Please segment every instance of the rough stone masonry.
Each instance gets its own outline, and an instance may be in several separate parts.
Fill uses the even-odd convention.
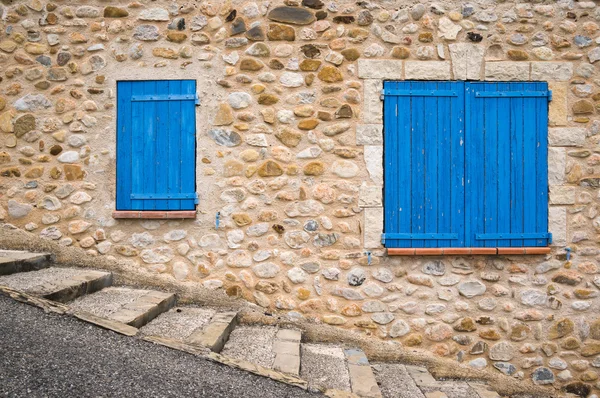
[[[541,384],[578,388],[599,387],[600,349],[599,289],[600,165],[598,108],[600,104],[600,7],[591,1],[422,1],[392,0],[383,2],[302,0],[268,1],[80,1],[4,0],[0,8],[0,220],[44,237],[86,249],[90,255],[111,256],[204,288],[221,289],[269,309],[425,349],[480,369],[487,367]],[[388,257],[381,244],[383,167],[382,106],[379,96],[383,80],[547,81],[553,93],[549,116],[549,221],[554,240],[552,253],[546,256]],[[195,79],[202,105],[196,108],[196,180],[200,199],[195,220],[114,219],[116,180],[116,80]],[[215,213],[220,212],[220,229],[215,228]],[[572,249],[571,261],[566,260],[565,247]]]

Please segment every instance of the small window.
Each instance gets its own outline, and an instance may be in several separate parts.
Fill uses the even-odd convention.
[[[197,201],[195,179],[195,113],[196,83],[192,80],[171,80],[167,81],[122,81],[117,83],[117,133],[116,210],[158,211],[194,210]]]
[[[548,167],[547,163],[548,105],[550,94],[546,83],[418,82],[384,82],[384,165],[385,173],[384,234],[383,239],[386,247],[409,248],[473,247],[513,247],[546,246],[552,241],[548,229]]]

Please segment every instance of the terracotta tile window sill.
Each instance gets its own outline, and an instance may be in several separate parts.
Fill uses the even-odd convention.
[[[491,248],[474,248],[391,248],[387,249],[387,254],[390,256],[437,256],[460,255],[538,255],[547,254],[551,251],[550,247],[513,247]]]
[[[196,210],[190,210],[188,211],[113,211],[112,217],[116,219],[196,219]]]

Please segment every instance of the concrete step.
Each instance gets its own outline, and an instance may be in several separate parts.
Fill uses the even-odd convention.
[[[55,301],[65,303],[84,295],[93,293],[106,287],[112,285],[112,274],[108,272],[67,268],[46,268],[41,270],[11,274],[11,275],[0,276],[0,285],[6,286],[23,292]]]
[[[270,369],[296,376],[300,374],[300,348],[301,332],[296,330],[288,329],[278,329],[277,327],[263,326],[242,326],[233,330],[221,354],[232,358],[242,360]]]
[[[308,382],[308,387],[310,391],[325,391],[330,389],[351,392],[351,387],[350,376],[346,362],[346,357],[343,348],[337,346],[314,344],[301,344],[301,360],[300,377]]]
[[[382,395],[368,360],[363,351],[359,349],[345,349],[344,352],[346,357],[350,380],[351,388],[352,392],[360,397],[373,398],[381,398]]]
[[[373,364],[372,368],[383,397],[388,398],[425,398],[424,395],[408,372],[405,366],[401,364],[385,363]]]
[[[437,380],[431,375],[427,369],[419,366],[405,365],[406,369],[409,374],[426,398],[480,398],[479,394],[467,383],[465,382],[450,380],[445,381]]]
[[[229,338],[231,332],[235,327],[237,323],[237,312],[218,312],[212,316],[212,317],[206,326],[193,332],[186,340],[187,344],[208,348],[214,352],[220,353]]]
[[[51,263],[52,255],[48,253],[35,253],[20,251],[4,250],[0,250],[0,275],[8,275],[20,272],[27,272],[49,267]]]
[[[73,310],[87,312],[99,317],[108,319],[119,322],[138,328],[142,327],[156,317],[174,306],[176,300],[174,294],[148,290],[134,289],[118,287],[112,287],[100,291],[94,294],[82,297],[76,300],[70,305]]]

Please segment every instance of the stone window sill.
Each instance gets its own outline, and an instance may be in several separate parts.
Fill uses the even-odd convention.
[[[116,219],[196,219],[196,210],[182,211],[118,211],[114,210],[111,216]]]
[[[511,247],[489,248],[476,247],[470,248],[460,248],[388,248],[387,251],[388,256],[437,256],[460,255],[541,255],[550,253],[551,249],[550,247]]]

